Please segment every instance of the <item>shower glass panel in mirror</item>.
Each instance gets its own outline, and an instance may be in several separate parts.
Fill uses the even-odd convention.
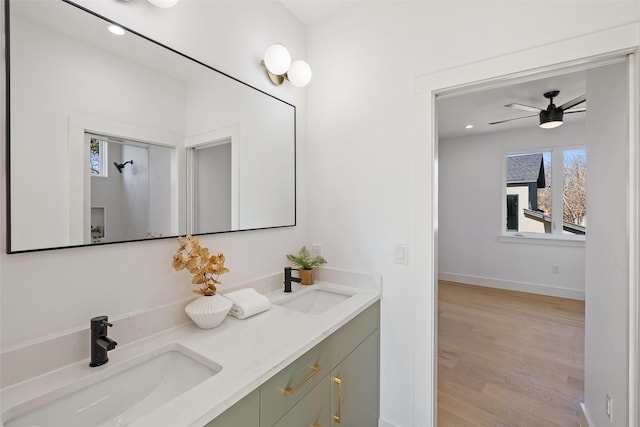
[[[295,225],[295,107],[126,28],[124,37],[108,32],[110,21],[66,0],[5,0],[7,65],[8,108],[7,113],[7,241],[8,253],[169,237],[189,233],[214,233]]]

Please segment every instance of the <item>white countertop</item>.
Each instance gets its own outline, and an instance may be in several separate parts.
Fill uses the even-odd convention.
[[[87,360],[70,365],[7,388],[0,391],[0,399],[3,414],[10,408],[79,381],[88,382],[91,376],[116,367],[140,355],[177,343],[222,366],[222,370],[212,377],[134,422],[130,427],[185,426],[201,427],[231,406],[381,298],[380,291],[346,286],[323,282],[318,282],[312,287],[342,289],[355,294],[331,309],[317,315],[302,313],[274,305],[267,311],[244,320],[228,316],[219,327],[205,331],[191,323],[153,335],[109,352],[109,364],[96,368],[90,368]],[[266,295],[273,301],[280,297],[283,293],[279,291]],[[118,332],[115,328],[109,334],[117,340]]]

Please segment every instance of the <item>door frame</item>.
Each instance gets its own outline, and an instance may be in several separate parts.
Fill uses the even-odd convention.
[[[640,22],[586,35],[438,72],[417,76],[415,82],[415,155],[415,242],[414,260],[428,260],[424,263],[414,263],[413,271],[414,295],[414,426],[437,426],[437,250],[438,226],[438,137],[435,101],[437,96],[474,90],[481,83],[484,90],[493,85],[501,85],[508,80],[512,85],[516,79],[528,80],[533,76],[560,68],[576,67],[626,54],[632,54],[629,69],[629,170],[627,187],[628,203],[627,210],[629,237],[628,243],[629,331],[628,367],[630,380],[628,384],[629,405],[628,426],[640,426],[638,403],[640,385],[638,378],[639,331],[638,316],[639,297],[638,293],[639,217],[638,191],[640,187],[638,169],[640,165],[638,136],[639,118],[638,102],[639,98],[638,78],[640,43]]]

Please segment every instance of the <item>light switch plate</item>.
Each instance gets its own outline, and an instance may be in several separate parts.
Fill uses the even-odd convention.
[[[405,243],[396,243],[394,246],[394,259],[396,264],[408,264],[408,245]]]

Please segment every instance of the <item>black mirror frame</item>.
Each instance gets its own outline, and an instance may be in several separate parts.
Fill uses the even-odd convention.
[[[179,236],[166,236],[150,239],[140,239],[92,244],[73,245],[19,250],[11,250],[11,243],[12,239],[11,232],[11,120],[10,68],[10,0],[4,0],[4,27],[5,49],[5,170],[6,214],[5,230],[6,234],[6,254],[38,252],[53,250],[86,247],[97,247],[107,245],[175,238]],[[297,111],[296,106],[217,69],[131,29],[69,0],[59,0],[107,22],[119,26],[127,31],[186,59],[194,62],[278,101],[293,107],[293,122],[294,126],[293,133],[293,156],[294,162],[293,166],[294,218],[293,224],[256,228],[196,234],[201,235],[218,234],[293,227],[297,225]]]

